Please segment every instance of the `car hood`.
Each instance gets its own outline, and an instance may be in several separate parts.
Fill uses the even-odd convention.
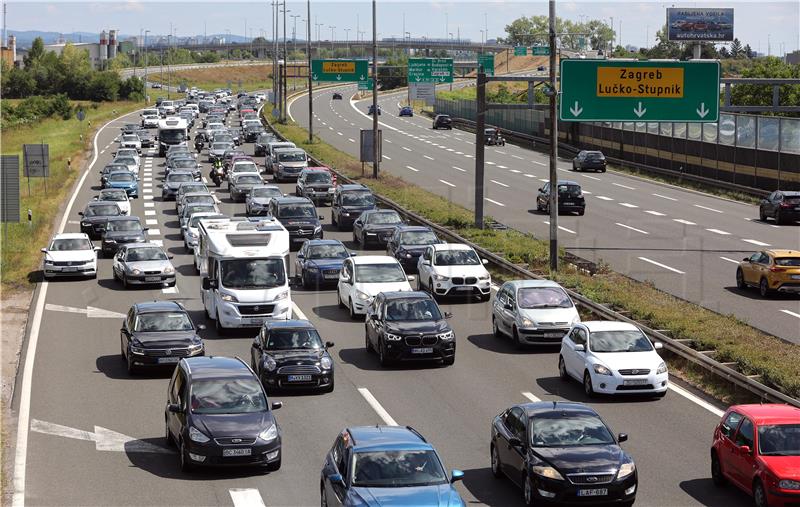
[[[246,304],[260,304],[269,305],[274,304],[275,297],[280,293],[289,290],[286,286],[264,289],[250,288],[244,289],[223,287],[221,290],[222,293],[228,293],[235,296],[238,299],[239,303]]]
[[[422,254],[429,245],[400,245],[398,249],[416,256],[418,256]]]
[[[284,167],[291,168],[305,167],[307,166],[307,162],[288,161],[286,162],[278,162],[278,164]]]
[[[203,433],[212,438],[229,437],[245,437],[254,438],[274,422],[270,411],[235,414],[201,414],[193,413],[192,418],[193,422]]]
[[[307,219],[291,218],[286,219],[278,219],[284,226],[300,226],[307,225],[320,226],[320,221],[317,219]]]
[[[109,181],[108,183],[111,189],[112,188],[127,188],[134,187],[138,186],[136,181]]]
[[[638,368],[639,369],[650,369],[653,374],[663,360],[655,350],[640,352],[621,352],[605,353],[591,352],[596,358],[612,370]]]
[[[265,353],[272,357],[280,367],[288,363],[295,364],[313,364],[318,363],[325,354],[325,349],[319,349],[315,350],[307,349],[297,349],[293,350],[266,350]]]
[[[535,448],[534,454],[550,464],[563,474],[582,472],[617,471],[626,455],[618,445],[591,445],[593,446]]]
[[[449,483],[445,484],[426,486],[389,488],[385,487],[354,487],[350,490],[353,500],[359,500],[367,505],[379,507],[386,506],[434,506],[439,507],[464,505],[458,494]]]
[[[341,211],[349,213],[353,213],[366,211],[369,210],[375,209],[377,208],[374,205],[370,206],[343,206],[341,207]]]
[[[403,282],[385,283],[387,282],[367,283],[356,283],[354,288],[373,297],[382,292],[405,291],[411,291],[412,289],[408,281],[401,281]]]
[[[438,274],[449,277],[476,277],[488,275],[488,272],[482,264],[477,265],[466,265],[444,266],[434,266],[434,270]]]
[[[444,320],[440,320],[438,321],[392,321],[386,322],[386,327],[387,331],[404,335],[407,334],[428,334],[441,333],[451,330]]]
[[[573,320],[578,314],[577,310],[574,306],[569,308],[530,308],[532,309],[519,308],[519,313],[520,317],[527,318],[536,323],[542,322],[553,323],[566,323],[566,325],[571,325]]]
[[[329,259],[314,259],[308,260],[307,265],[317,267],[321,269],[341,269],[344,259],[334,258]]]
[[[106,231],[104,235],[104,239],[121,239],[130,240],[139,238],[144,239],[145,237],[145,232],[117,231]]]
[[[168,188],[172,190],[175,190],[179,188],[182,183],[188,183],[185,181],[165,181],[163,185]]]
[[[251,197],[249,202],[252,204],[259,204],[263,206],[267,206],[270,202],[273,199],[269,197]]]
[[[85,222],[93,224],[103,223],[107,222],[109,216],[92,216],[88,217],[82,217],[82,222]],[[111,215],[114,216],[118,216],[116,215]]]
[[[149,261],[137,261],[129,262],[125,265],[131,270],[136,269],[143,271],[156,271],[154,270],[162,271],[168,267],[172,265],[168,260],[151,260]]]
[[[366,232],[387,232],[392,231],[401,224],[365,224],[362,229]]]
[[[796,456],[760,456],[760,458],[779,479],[783,479],[800,480],[800,459]]]
[[[97,259],[94,250],[75,250],[73,251],[48,251],[46,254],[46,258],[57,262],[76,261],[84,261],[88,262]]]
[[[168,332],[133,332],[133,339],[137,341],[145,347],[160,348],[179,348],[186,347],[197,341],[195,331],[172,331]]]

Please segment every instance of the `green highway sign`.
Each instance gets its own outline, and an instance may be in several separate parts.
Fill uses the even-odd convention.
[[[532,55],[537,56],[549,56],[550,54],[550,50],[549,46],[534,46],[530,49],[532,49]]]
[[[369,79],[365,81],[359,81],[358,84],[358,90],[361,91],[368,91],[373,90],[373,83],[372,79]]]
[[[559,114],[561,121],[631,121],[657,122],[717,122],[719,117],[720,67],[718,61],[624,61],[563,59],[561,63],[561,80]]]
[[[314,59],[311,66],[312,80],[320,82],[362,82],[369,80],[368,65],[368,60],[344,60],[322,59]]]
[[[408,58],[408,81],[411,83],[430,82],[443,83],[453,83],[453,58]]]
[[[523,46],[517,46],[515,47],[514,48],[514,56],[526,56],[527,54],[527,47]]]
[[[488,53],[486,54],[478,54],[477,63],[479,67],[483,67],[484,73],[488,76],[494,76],[494,53]]]

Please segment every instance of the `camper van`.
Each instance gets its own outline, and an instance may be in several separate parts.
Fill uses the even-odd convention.
[[[159,156],[163,157],[170,146],[179,145],[184,146],[188,146],[188,122],[184,119],[176,117],[169,117],[158,122],[158,132]]]

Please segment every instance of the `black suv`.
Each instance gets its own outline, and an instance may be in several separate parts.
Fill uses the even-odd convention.
[[[429,293],[415,291],[403,291],[399,292],[384,292],[377,295],[367,311],[365,323],[365,344],[367,352],[377,351],[382,367],[396,361],[440,361],[447,365],[454,364],[456,346],[454,333],[445,319],[450,318],[450,314],[442,314],[437,303]]]
[[[363,211],[376,209],[374,197],[369,188],[361,184],[344,184],[336,187],[331,206],[331,223],[341,230],[352,226],[356,219],[360,216]]]
[[[585,199],[580,186],[577,182],[566,180],[562,180],[558,182],[558,213],[576,213],[580,216],[584,215],[585,209]],[[549,214],[550,184],[549,182],[542,187],[538,189],[538,194],[536,200],[537,211],[543,211]]]
[[[334,367],[332,358],[327,349],[335,345],[331,342],[323,342],[314,326],[308,320],[288,320],[284,321],[270,321],[264,324],[251,346],[251,366],[268,392],[274,389],[320,389],[331,393],[334,389]]]
[[[255,142],[254,149],[254,156],[265,156],[267,152],[267,147],[268,143],[272,142],[276,139],[274,135],[266,132],[261,132]]]
[[[281,408],[282,402],[269,402],[266,393],[254,372],[245,362],[238,358],[220,357],[198,357],[183,359],[179,362],[169,384],[165,409],[166,443],[177,445],[181,470],[188,471],[195,466],[263,465],[270,471],[278,470],[281,465],[281,431],[271,411]]]
[[[581,150],[573,160],[572,165],[572,169],[576,171],[592,170],[596,172],[606,172],[606,159],[602,152],[598,151],[593,151]]]
[[[423,253],[427,245],[443,243],[430,228],[425,226],[416,226],[406,225],[397,227],[392,235],[387,244],[387,254],[397,259],[400,263],[406,273],[413,273],[417,272],[417,265],[419,256]]]
[[[276,197],[271,200],[269,205],[268,214],[278,219],[287,230],[290,236],[291,245],[310,239],[323,239],[321,217],[317,213],[313,202],[303,197]]]
[[[301,197],[306,197],[317,203],[325,202],[331,204],[334,190],[334,187],[331,174],[327,169],[307,168],[302,170],[297,180],[295,194]]]
[[[204,354],[204,343],[196,331],[205,329],[204,325],[195,326],[187,311],[180,303],[173,301],[154,301],[134,304],[129,310],[120,330],[121,357],[126,364],[128,373],[133,374],[140,367],[174,365],[183,357],[200,356]]]
[[[251,142],[255,142],[260,134],[264,133],[266,131],[262,125],[250,125],[243,129],[243,133],[244,141],[249,143]]]
[[[147,242],[148,238],[147,233],[148,228],[143,228],[139,218],[134,216],[121,216],[117,217],[109,217],[106,222],[101,244],[102,252],[105,256],[109,256],[113,255],[121,244]]]
[[[791,223],[796,220],[800,220],[800,192],[796,191],[783,191],[780,190],[772,192],[767,198],[761,200],[759,207],[759,220],[766,221],[768,217],[772,217],[777,224],[784,224]]]
[[[433,129],[437,129],[442,128],[450,130],[452,129],[452,120],[449,115],[439,114],[434,117],[433,122]]]
[[[405,224],[400,216],[395,210],[383,209],[374,209],[372,210],[364,211],[353,224],[353,241],[357,243],[364,249],[368,248],[371,245],[385,246],[394,232],[395,228]]]

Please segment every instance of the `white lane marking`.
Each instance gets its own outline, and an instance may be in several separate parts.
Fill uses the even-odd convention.
[[[411,166],[407,165],[406,168],[411,170],[415,172],[419,172],[419,170]]]
[[[521,173],[521,171],[520,170],[512,169],[509,172],[517,174]],[[498,167],[507,168],[504,166],[500,166]]]
[[[574,231],[569,229],[562,226],[558,226],[558,230],[559,229],[572,234],[578,234]],[[542,222],[550,226],[550,222],[548,221],[544,221]]]
[[[493,200],[489,198],[484,198],[485,200],[501,207],[505,207],[505,205],[504,204],[497,201]]]
[[[652,195],[660,198],[672,201],[678,201],[678,199],[670,197],[655,193],[652,194]]]
[[[731,263],[738,264],[740,262],[733,259],[727,258],[729,257],[720,256],[720,259],[724,260]]]
[[[723,213],[723,211],[718,210],[704,206],[696,204],[693,204],[693,206],[698,208],[703,209],[717,213]]]
[[[229,488],[229,493],[235,507],[266,507],[258,490],[259,489],[250,488]]]
[[[474,156],[469,154],[468,154],[463,155],[467,158],[474,158]]]
[[[403,145],[402,149],[411,152],[409,151],[413,151],[411,149],[404,146]]]
[[[152,182],[152,177],[150,176],[144,176],[143,179],[146,185],[148,182]],[[146,171],[145,174],[148,174]]]
[[[158,221],[154,219],[146,219],[146,225],[158,225]]]
[[[455,188],[457,186],[447,181],[440,179],[439,180],[440,182],[448,186]]]
[[[491,182],[501,186],[504,187],[508,188],[510,186],[506,184],[492,179],[491,178]]]
[[[679,270],[658,262],[652,260],[645,257],[639,257],[637,258],[643,261],[657,266],[679,274],[685,274],[685,272]]]
[[[763,222],[759,219],[750,218],[748,217],[744,217],[744,219],[752,222],[761,223],[765,225],[769,225],[771,227],[776,228],[780,228],[780,226],[774,224],[770,224],[765,222]]]
[[[328,129],[332,131],[333,130],[334,130],[332,126],[328,126]]]
[[[100,152],[100,154],[104,154],[106,150],[107,149],[102,149]]]
[[[145,216],[154,216],[156,215],[156,211],[154,210],[145,210],[144,212]]]
[[[531,160],[531,162],[542,166],[547,166],[547,164],[535,160]]]
[[[143,203],[145,208],[151,208],[155,206],[155,204],[150,202],[146,202],[148,203]]]
[[[76,220],[70,220],[69,219],[68,224],[72,225],[76,225],[80,224],[80,221]]]
[[[635,190],[635,187],[632,187],[625,185],[617,183],[612,183],[612,185],[623,188],[631,190]]]
[[[620,205],[629,208],[639,208],[637,207],[639,206],[628,203],[621,202],[623,203],[617,203]]]
[[[143,199],[146,200],[153,200],[153,195],[143,195]],[[148,203],[144,203],[145,205]]]
[[[718,229],[708,228],[707,227],[706,231],[721,235],[730,235],[730,233]]]
[[[383,158],[387,160],[391,160],[391,157],[387,156],[388,155],[383,155]]]
[[[496,165],[496,163],[495,162],[487,161],[486,160],[486,164],[489,165]]]
[[[649,233],[643,230],[639,229],[620,223],[614,223],[617,225],[624,228],[643,234],[648,235]]]
[[[612,201],[615,199],[605,196],[596,196],[596,198],[601,200],[608,201]]]
[[[800,314],[797,313],[789,310],[781,309],[780,311],[784,313],[797,318],[800,319]]]
[[[177,285],[175,286],[162,288],[162,293],[167,294],[174,294],[179,292]]]
[[[503,151],[499,150],[495,150],[495,152],[501,154],[506,155],[507,153]]]
[[[434,158],[427,155],[423,155],[423,157],[429,160],[435,160]]]
[[[355,140],[352,138],[348,138],[348,141],[352,143],[355,143]]]
[[[757,240],[751,239],[743,239],[744,242],[746,242],[759,246],[766,247],[771,245]]]
[[[523,160],[523,157],[521,157],[517,155],[510,155],[514,158],[519,160]]]
[[[451,166],[455,169],[461,172],[466,172],[466,170],[456,166]]]
[[[582,193],[588,195],[592,195],[592,192],[584,190],[582,190]]]
[[[533,402],[539,402],[542,400],[530,392],[521,392],[522,395],[526,398]]]
[[[670,382],[668,388],[674,392],[682,396],[690,401],[707,410],[718,417],[722,417],[724,411],[716,407],[710,403],[695,395],[685,389]]]
[[[52,311],[81,314],[85,315],[89,318],[124,318],[125,314],[99,308],[88,306],[85,308],[80,308],[47,303],[45,306],[45,310]]]
[[[586,176],[585,174],[581,176],[594,180],[599,181],[601,181],[601,179],[599,178],[587,175]]]
[[[152,188],[145,188],[144,187],[143,192],[146,194],[152,193]]]
[[[696,223],[687,220],[681,219],[673,219],[673,221],[686,225],[696,225]]]
[[[152,186],[152,183],[150,182],[144,182],[142,185],[144,189],[150,190]]]
[[[455,154],[462,155],[464,155],[464,153],[460,151],[456,151]]]
[[[643,212],[656,216],[665,216],[665,214],[657,211],[650,210],[646,210]]]
[[[378,415],[388,426],[398,426],[397,422],[394,420],[367,388],[358,388],[359,392]]]
[[[497,167],[501,169],[508,169],[508,167],[503,165],[498,165]],[[517,172],[519,172],[518,170]]]
[[[387,144],[388,143],[392,143],[392,141],[388,139],[386,139]]]
[[[546,183],[549,182],[549,179],[544,178],[540,178],[539,181]]]
[[[147,232],[148,236],[159,236],[161,235],[161,231],[158,229],[149,229]]]
[[[163,240],[157,239],[152,239],[154,240],[150,240],[150,242],[159,246],[162,246],[163,248]]]
[[[337,132],[338,135],[343,136],[343,133],[341,132]]]
[[[455,150],[451,148],[447,148],[445,149],[449,152],[455,152]]]

